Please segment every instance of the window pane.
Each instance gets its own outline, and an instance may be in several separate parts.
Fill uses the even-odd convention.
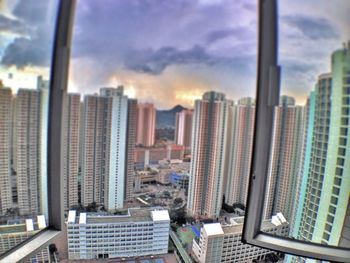
[[[261,260],[272,252],[244,245],[240,240],[250,169],[255,116],[256,54],[257,46],[256,3],[232,1],[109,1],[107,5],[98,0],[78,1],[76,19],[73,35],[72,55],[69,84],[64,116],[64,160],[65,210],[77,210],[77,217],[87,212],[122,213],[120,209],[143,206],[160,206],[168,209],[177,235],[190,254],[194,238],[199,242],[204,222],[219,221],[224,229],[235,217],[238,223],[235,248],[247,250],[236,256],[232,251],[233,243],[229,242],[224,255],[229,262],[236,261],[242,262],[252,258],[248,251],[253,251],[253,257]],[[112,247],[107,253],[87,248],[87,258],[119,257],[132,247]],[[82,257],[80,240],[77,245],[72,235],[68,234],[68,255],[70,259]],[[195,222],[194,226],[183,226],[187,221]],[[215,244],[222,245],[221,240],[215,240]],[[97,238],[90,243],[100,244]],[[112,240],[118,233],[110,233]]]
[[[11,1],[5,0],[0,2],[0,155],[0,255],[44,228],[48,223],[47,176],[47,146],[49,94],[49,84],[51,57],[56,16],[58,1]],[[48,260],[48,249],[45,249],[32,260]]]
[[[350,47],[348,26],[350,21],[346,11],[350,8],[349,1],[339,0],[331,4],[327,1],[319,1],[317,5],[310,1],[279,1],[279,63],[282,69],[281,78],[281,97],[279,106],[275,107],[275,111],[268,179],[265,201],[264,214],[265,218],[275,217],[275,223],[280,224],[281,213],[289,224],[290,231],[288,236],[298,239],[336,246],[350,247],[349,224],[350,202],[350,181],[348,177],[350,164],[348,132],[349,124],[349,100],[348,93],[350,70]]]

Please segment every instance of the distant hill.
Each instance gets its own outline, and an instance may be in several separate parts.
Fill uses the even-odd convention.
[[[175,124],[176,114],[178,112],[180,112],[185,109],[187,109],[180,105],[176,105],[176,106],[169,110],[157,110],[156,115],[156,128],[175,128]]]

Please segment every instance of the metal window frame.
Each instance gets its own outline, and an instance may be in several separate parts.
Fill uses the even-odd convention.
[[[249,183],[247,206],[243,229],[242,240],[245,243],[289,254],[310,258],[335,262],[350,262],[350,249],[313,243],[269,234],[262,232],[260,228],[262,222],[266,181],[267,181],[269,156],[270,148],[274,114],[273,109],[279,102],[279,94],[280,70],[277,64],[278,47],[277,44],[278,25],[277,4],[277,0],[258,0],[259,8],[259,24],[258,28],[259,32],[258,68],[256,106],[256,115],[254,136],[252,166]]]
[[[48,137],[48,155],[47,159],[48,167],[48,227],[0,256],[0,262],[22,262],[30,258],[58,238],[63,236],[64,223],[63,206],[63,179],[61,175],[61,156],[62,120],[63,102],[64,96],[67,92],[67,88],[69,65],[71,43],[72,31],[74,17],[76,4],[76,0],[59,0],[55,32],[54,34],[53,51],[51,65],[51,69],[49,97]]]

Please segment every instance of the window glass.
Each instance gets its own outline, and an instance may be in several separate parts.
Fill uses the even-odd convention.
[[[350,209],[350,180],[348,176],[350,172],[349,144],[348,135],[349,121],[348,78],[350,70],[350,47],[348,26],[350,22],[348,13],[350,6],[348,1],[341,0],[330,3],[329,1],[319,1],[316,6],[313,1],[278,1],[279,45],[278,63],[281,67],[280,102],[275,108],[268,180],[266,187],[264,218],[274,218],[277,226],[286,220],[289,226],[289,237],[306,241],[350,248],[350,239],[348,225]],[[288,262],[304,262],[299,259],[288,257]]]
[[[58,5],[58,1],[14,0],[16,1],[2,0],[0,4],[0,194],[0,255],[45,228],[48,223],[47,176],[47,141],[48,127],[49,85],[50,71],[54,32]],[[45,249],[32,260],[49,260],[48,249]]]
[[[64,115],[64,159],[65,211],[71,210],[104,213],[120,213],[120,209],[144,206],[168,208],[176,235],[182,238],[182,233],[188,232],[189,236],[184,242],[190,254],[194,238],[199,240],[202,223],[218,221],[223,225],[234,224],[230,220],[235,217],[242,226],[246,200],[251,160],[255,115],[257,35],[257,5],[248,1],[183,0],[179,1],[106,1],[78,1],[73,37],[69,82]],[[186,226],[186,221],[195,223],[193,227]]]

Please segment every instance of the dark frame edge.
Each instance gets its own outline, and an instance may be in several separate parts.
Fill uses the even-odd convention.
[[[6,252],[0,256],[0,262],[22,262],[28,259],[42,249],[61,235],[64,222],[62,196],[63,198],[62,185],[62,180],[60,172],[61,156],[61,151],[56,149],[61,149],[61,132],[63,97],[67,89],[70,49],[73,23],[75,11],[76,0],[59,0],[57,16],[53,44],[53,49],[50,78],[49,102],[48,125],[48,150],[47,154],[48,174],[47,178],[48,182],[48,227],[39,232]]]
[[[332,262],[350,262],[350,249],[308,242],[300,240],[265,233],[260,230],[263,214],[265,189],[268,167],[267,167],[269,155],[263,153],[270,152],[271,139],[273,120],[273,107],[278,104],[279,98],[279,73],[280,69],[277,63],[278,48],[277,37],[278,31],[277,0],[258,0],[259,11],[258,40],[258,60],[257,69],[258,75],[257,80],[256,111],[256,115],[253,146],[253,155],[248,190],[247,205],[243,228],[242,238],[242,242],[263,248],[288,254],[320,260],[328,260]]]
[[[39,232],[6,252],[0,256],[0,261],[5,263],[10,262],[24,262],[29,259],[37,253],[42,249],[46,247],[53,241],[57,239],[63,232],[57,230],[53,230],[48,228]]]
[[[62,230],[64,222],[63,209],[63,179],[61,175],[61,142],[62,134],[61,130],[62,124],[62,117],[64,97],[67,91],[70,51],[73,24],[76,4],[76,0],[60,0],[56,28],[55,33],[50,83],[49,110],[48,127],[48,208],[49,226],[53,229]]]
[[[266,176],[268,169],[268,160],[269,156],[263,153],[269,152],[272,131],[274,106],[278,105],[279,97],[279,83],[272,83],[272,72],[280,72],[277,63],[277,4],[276,0],[258,0],[258,56],[257,70],[258,74],[257,79],[256,102],[256,114],[253,145],[253,154],[249,181],[246,212],[243,226],[242,243],[252,243],[252,241],[259,232],[262,219],[264,201],[261,197],[265,193]],[[278,76],[273,81],[279,81]]]

